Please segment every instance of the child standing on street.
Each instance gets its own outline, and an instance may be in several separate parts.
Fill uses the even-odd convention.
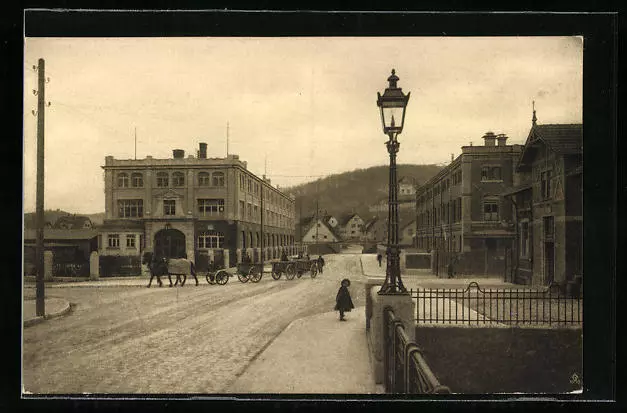
[[[350,280],[344,278],[341,282],[341,287],[340,287],[336,296],[336,301],[335,310],[338,310],[340,314],[340,321],[347,321],[344,317],[344,312],[350,312],[354,307],[348,288],[350,285]]]

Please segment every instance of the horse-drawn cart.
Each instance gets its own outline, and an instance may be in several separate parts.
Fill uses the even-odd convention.
[[[260,281],[263,275],[263,267],[261,263],[242,262],[237,264],[237,275],[240,282],[245,283],[250,280],[251,282],[256,283]]]
[[[316,277],[318,271],[317,262],[316,260],[304,259],[301,258],[292,260],[272,261],[272,278],[278,281],[284,273],[288,280],[292,280],[296,275],[299,279],[305,272],[309,271],[312,279]]]

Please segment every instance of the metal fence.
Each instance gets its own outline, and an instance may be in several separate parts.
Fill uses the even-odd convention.
[[[411,290],[410,294],[416,301],[416,323],[470,324],[547,325],[581,325],[583,318],[583,299],[581,294],[565,294],[560,286],[554,284],[544,288],[516,288],[482,289],[477,282],[472,282],[464,289],[442,288],[430,288]]]
[[[420,349],[415,343],[410,341],[400,320],[396,317],[391,309],[387,308],[384,312],[386,330],[384,334],[385,346],[384,364],[386,392],[391,393],[420,394],[450,394],[449,388],[441,385],[423,358]]]
[[[81,263],[57,263],[53,264],[52,275],[56,277],[82,277],[89,276],[90,269],[88,261]]]

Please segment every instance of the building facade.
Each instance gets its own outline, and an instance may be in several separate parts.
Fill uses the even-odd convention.
[[[447,166],[426,183],[417,189],[416,198],[416,245],[419,249],[427,251],[435,250],[450,261],[454,256],[458,271],[469,274],[504,275],[506,261],[511,253],[512,240],[515,236],[510,202],[501,197],[502,192],[512,186],[514,178],[514,170],[522,149],[522,145],[506,145],[507,138],[504,134],[496,135],[492,132],[488,132],[483,136],[484,146],[462,146],[462,153]],[[446,267],[446,262],[440,260],[439,265]]]
[[[365,231],[364,220],[357,214],[348,214],[341,218],[339,222],[339,233],[342,240],[364,240],[365,235]]]
[[[582,176],[582,149],[583,133],[581,124],[555,124],[537,125],[534,112],[534,121],[516,168],[517,174],[514,188],[503,193],[504,199],[511,199],[516,228],[516,241],[514,245],[514,261],[512,271],[512,281],[522,284],[547,285],[553,283],[564,284],[580,282],[583,276],[582,259],[583,255]]]
[[[293,198],[273,187],[269,179],[261,178],[247,170],[247,163],[235,155],[229,155],[225,158],[206,158],[206,144],[201,142],[197,157],[191,156],[185,158],[183,150],[174,150],[171,159],[155,159],[150,156],[136,160],[119,160],[107,155],[103,168],[105,183],[105,218],[99,234],[99,251],[101,255],[115,255],[138,256],[146,249],[160,256],[175,257],[187,257],[198,262],[199,256],[216,252],[229,254],[229,262],[234,263],[238,258],[237,250],[243,251],[263,246],[270,247],[272,256],[276,255],[278,248],[294,244],[295,211]]]

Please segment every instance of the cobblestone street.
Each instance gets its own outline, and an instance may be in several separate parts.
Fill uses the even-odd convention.
[[[23,378],[25,392],[38,393],[229,393],[231,385],[253,359],[293,320],[311,315],[332,311],[339,282],[344,276],[352,279],[351,292],[356,307],[365,305],[362,273],[358,255],[328,255],[324,273],[312,280],[307,273],[300,279],[275,281],[267,273],[258,284],[239,282],[235,276],[226,286],[210,286],[203,278],[197,287],[190,283],[181,288],[110,287],[106,288],[56,288],[46,290],[47,295],[64,298],[74,304],[71,314],[24,329],[23,338]],[[24,295],[33,294],[34,288],[26,287]]]

